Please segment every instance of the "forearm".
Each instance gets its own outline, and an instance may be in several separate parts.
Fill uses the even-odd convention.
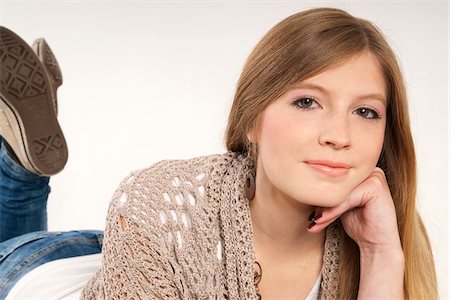
[[[383,251],[361,251],[360,256],[360,282],[358,295],[358,299],[404,299],[403,287],[404,273],[404,257],[403,252],[401,250]]]

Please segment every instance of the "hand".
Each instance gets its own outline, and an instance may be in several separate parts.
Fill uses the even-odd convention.
[[[308,228],[308,232],[319,232],[325,228],[339,217],[347,234],[358,244],[360,251],[368,253],[373,252],[400,250],[401,246],[397,224],[396,213],[394,204],[384,172],[380,168],[376,167],[372,173],[361,183],[357,187],[351,191],[346,200],[336,207],[325,209],[321,211],[316,211],[316,218],[322,214],[322,216],[314,221],[316,223],[312,227]]]
[[[345,232],[358,244],[360,251],[360,282],[358,292],[358,299],[404,299],[403,285],[404,269],[404,259],[397,224],[395,206],[383,171],[379,168],[375,168],[373,172],[361,183],[353,189],[344,201],[336,207],[324,209],[321,217],[315,220],[316,225],[308,228],[310,232],[320,232],[340,216]]]

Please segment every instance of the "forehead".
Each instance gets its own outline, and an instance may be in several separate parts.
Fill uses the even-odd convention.
[[[333,92],[359,95],[364,94],[373,94],[385,102],[387,97],[387,90],[385,77],[378,59],[371,53],[367,51],[352,56],[349,58],[332,65],[312,76],[300,80],[290,87],[290,90],[295,89],[310,89],[317,90],[324,93],[329,93]]]

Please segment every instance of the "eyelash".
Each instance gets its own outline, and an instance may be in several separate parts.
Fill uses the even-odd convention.
[[[298,104],[301,103],[302,100],[309,99],[313,101],[313,103],[316,103],[320,108],[320,106],[315,98],[313,97],[307,96],[309,97],[302,97],[295,100],[292,104],[296,109],[299,109],[307,111],[308,110],[312,110],[316,108],[316,107],[310,108],[312,107],[303,107]],[[359,115],[363,118],[367,120],[374,120],[381,119],[381,114],[376,111],[376,110],[366,107],[360,107],[353,112],[356,112],[362,110],[367,110],[368,112],[373,114],[374,116],[370,118],[369,118]]]
[[[310,99],[318,105],[320,106],[315,98],[311,97],[307,96],[309,97],[302,97],[297,99],[293,102],[293,106],[297,109],[306,110],[312,110],[316,108],[304,107],[300,106],[299,104],[302,100],[309,99]]]
[[[360,107],[362,108],[358,108],[356,111],[364,109],[369,111],[368,112],[373,114],[374,116],[372,118],[368,118],[361,116],[362,117],[368,120],[374,120],[381,119],[381,117],[379,113],[373,109],[372,109],[365,107]]]

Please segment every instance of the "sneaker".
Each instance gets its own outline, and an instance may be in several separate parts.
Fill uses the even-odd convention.
[[[44,38],[38,38],[33,42],[32,47],[33,51],[34,51],[45,68],[49,77],[50,82],[50,86],[52,93],[53,106],[57,115],[58,109],[56,92],[59,86],[61,86],[63,82],[62,74],[57,60],[52,51],[47,43]]]
[[[61,171],[67,162],[68,151],[64,136],[57,120],[56,88],[62,84],[62,78],[58,64],[53,54],[44,39],[38,39],[35,43],[35,49],[38,53],[34,53],[32,48],[25,43],[20,37],[6,28],[0,26],[0,135],[5,139],[24,168],[41,176],[51,176]]]

